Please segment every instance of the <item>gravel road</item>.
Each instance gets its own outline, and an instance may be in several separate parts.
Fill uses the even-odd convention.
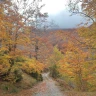
[[[62,90],[61,92],[58,86],[57,86],[55,81],[50,77],[49,78],[49,73],[44,73],[43,76],[43,80],[44,78],[43,82],[42,82],[36,86],[36,92],[31,96],[65,96],[62,92]]]

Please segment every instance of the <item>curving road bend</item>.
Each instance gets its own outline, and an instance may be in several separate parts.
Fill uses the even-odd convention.
[[[58,86],[56,86],[56,82],[50,77],[49,78],[49,73],[43,73],[43,76],[42,74],[44,81],[43,79],[43,83],[42,81],[39,85],[36,86],[36,92],[31,96],[65,96],[62,92],[62,90],[61,92]]]

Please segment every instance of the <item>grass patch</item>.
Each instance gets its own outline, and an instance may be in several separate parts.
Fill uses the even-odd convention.
[[[25,73],[23,73],[22,75],[23,79],[15,86],[22,88],[23,89],[28,89],[33,87],[37,82],[38,81],[29,75]]]
[[[60,79],[56,79],[56,80],[61,88],[62,92],[63,91],[75,90],[70,86],[68,85],[65,81]]]
[[[75,89],[68,85],[64,80],[59,79],[55,80],[57,81],[60,87],[62,92],[64,92],[65,96],[96,96],[96,92],[79,92],[75,91]]]
[[[7,96],[7,94],[12,94],[13,92],[15,94],[19,93],[20,91],[23,91],[24,89],[29,89],[32,88],[37,83],[37,80],[32,77],[29,75],[25,73],[22,74],[23,79],[19,82],[18,83],[9,83],[9,82],[0,81],[0,96],[3,96],[3,95],[1,95],[1,92],[3,94],[3,93],[6,94],[6,95],[4,95],[4,96]],[[9,95],[8,96],[9,96]]]
[[[69,91],[67,92],[63,92],[68,96],[96,96],[96,92],[80,92]]]
[[[1,84],[0,88],[3,92],[4,90],[4,93],[18,93],[20,89],[16,88],[18,87],[16,86],[15,85],[8,82],[0,82],[0,86]]]

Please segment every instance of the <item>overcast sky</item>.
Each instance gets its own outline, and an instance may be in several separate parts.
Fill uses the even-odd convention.
[[[73,28],[77,27],[78,24],[83,21],[83,18],[78,15],[70,16],[71,13],[68,12],[68,9],[66,5],[67,5],[66,1],[67,3],[67,0],[42,0],[42,3],[45,4],[44,9],[43,7],[42,12],[48,12],[49,18],[47,19],[52,20],[54,20],[56,24],[58,24],[60,28]]]

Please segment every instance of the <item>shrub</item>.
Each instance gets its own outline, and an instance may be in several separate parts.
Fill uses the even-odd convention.
[[[4,78],[3,79],[3,80],[8,81],[14,83],[18,82],[22,80],[22,74],[20,70],[21,69],[13,69],[15,70],[10,70],[12,71],[8,74],[9,75]]]
[[[50,67],[50,75],[54,78],[55,78],[59,77],[59,73],[57,69],[58,69],[57,65],[56,64]]]
[[[41,74],[36,71],[37,72],[33,72],[29,74],[36,79],[38,81],[42,81],[43,79]]]

